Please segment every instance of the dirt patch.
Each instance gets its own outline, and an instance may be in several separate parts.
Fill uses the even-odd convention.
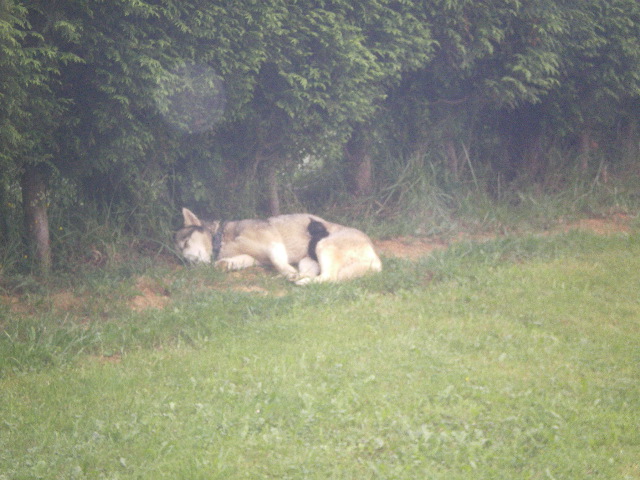
[[[72,293],[68,291],[62,291],[49,296],[44,308],[67,312],[81,308],[83,300]],[[31,302],[25,300],[25,296],[17,295],[0,295],[0,305],[6,306],[12,313],[24,315],[30,315],[43,308],[43,305],[36,305]]]
[[[132,298],[129,302],[129,307],[134,311],[140,311],[150,309],[164,309],[170,301],[169,293],[167,289],[158,282],[147,277],[139,277],[136,281],[135,287],[139,293]]]
[[[10,295],[0,295],[0,304],[7,307],[13,313],[22,314],[26,314],[30,312],[28,306],[21,302],[20,296]]]
[[[81,299],[82,298],[76,296],[72,293],[68,291],[64,291],[52,295],[51,300],[53,308],[57,310],[66,311],[73,310],[81,308],[85,300]]]
[[[278,297],[285,296],[288,292],[284,289],[272,288],[271,284],[268,288],[263,285],[258,285],[258,283],[263,282],[265,275],[277,275],[276,271],[257,266],[246,269],[237,271],[226,272],[225,281],[218,286],[214,287],[219,290],[232,290],[237,292],[248,293]]]
[[[443,241],[431,241],[424,239],[409,237],[400,237],[394,239],[382,240],[374,242],[376,250],[383,256],[416,259],[427,255],[436,250],[443,250],[449,245]]]
[[[238,285],[233,288],[235,291],[249,293],[254,293],[264,295],[270,294],[268,290],[262,287],[255,285]]]
[[[562,222],[555,228],[550,231],[550,233],[565,233],[574,230],[579,230],[590,231],[600,235],[610,235],[620,233],[631,233],[631,222],[632,218],[628,215],[622,214],[615,214],[605,218],[597,218],[583,219],[575,222],[571,222],[564,224]]]
[[[429,255],[434,251],[444,249],[456,242],[465,241],[483,242],[498,238],[499,235],[485,234],[471,234],[463,232],[448,240],[408,237],[400,237],[392,239],[374,241],[375,247],[379,254],[389,257],[416,259]],[[631,225],[632,217],[624,214],[614,214],[605,218],[592,218],[569,222],[560,221],[558,225],[541,234],[550,235],[565,233],[575,230],[589,231],[599,235],[609,235],[621,233],[630,233],[632,229]]]

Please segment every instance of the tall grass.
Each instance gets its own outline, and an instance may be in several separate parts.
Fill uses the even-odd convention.
[[[370,197],[359,199],[339,195],[329,199],[319,209],[319,213],[342,222],[356,225],[377,237],[391,237],[400,235],[452,237],[462,233],[513,233],[537,231],[551,227],[561,221],[571,221],[579,218],[617,214],[628,214],[635,216],[640,206],[640,186],[636,170],[628,166],[603,174],[605,162],[599,162],[586,172],[577,166],[568,166],[563,152],[554,152],[543,175],[535,176],[523,172],[515,179],[507,182],[503,175],[486,165],[477,164],[468,156],[457,177],[453,176],[441,158],[434,154],[404,158],[391,156],[376,166],[376,190]],[[317,181],[323,184],[333,178],[324,179],[323,172],[319,170]]]

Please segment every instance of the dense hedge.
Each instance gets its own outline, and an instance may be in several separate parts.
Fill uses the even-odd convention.
[[[481,173],[508,183],[523,177],[541,182],[552,168],[596,168],[605,173],[638,160],[638,118],[640,110],[640,6],[636,0],[502,1],[437,0],[432,2],[376,0],[323,2],[308,0],[210,2],[202,0],[121,0],[110,2],[92,0],[4,0],[0,2],[0,238],[11,246],[26,232],[43,267],[49,268],[49,215],[55,211],[58,229],[80,215],[102,225],[107,217],[121,228],[153,231],[161,218],[183,204],[221,216],[273,213],[291,206],[314,208],[344,193],[378,200],[420,157],[423,166],[441,164],[452,180]]]

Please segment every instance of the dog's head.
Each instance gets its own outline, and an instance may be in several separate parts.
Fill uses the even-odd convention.
[[[184,225],[175,235],[175,244],[176,248],[185,259],[192,263],[211,263],[213,252],[213,236],[216,225],[204,224],[195,214],[186,208],[182,209]]]

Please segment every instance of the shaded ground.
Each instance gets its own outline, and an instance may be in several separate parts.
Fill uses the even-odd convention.
[[[92,300],[82,296],[77,296],[73,291],[61,291],[50,295],[46,301],[31,302],[28,295],[0,294],[0,305],[19,315],[30,315],[40,311],[49,309],[59,313],[72,312],[79,316],[93,317],[101,313],[90,309]],[[396,257],[414,259],[429,255],[433,251],[447,248],[450,244],[460,241],[484,241],[492,239],[496,235],[482,235],[460,234],[454,238],[446,239],[411,237],[401,237],[374,242],[377,250],[383,257]],[[113,300],[122,303],[135,312],[153,309],[161,309],[167,307],[171,301],[170,293],[161,279],[155,279],[144,276],[135,278],[133,287],[125,299]],[[541,233],[541,235],[551,235],[576,230],[590,231],[602,235],[607,235],[630,232],[633,217],[621,214],[616,214],[605,218],[591,218],[569,223],[560,223],[550,230]],[[280,295],[282,292],[268,290],[255,282],[255,276],[260,274],[260,269],[250,269],[246,271],[229,273],[231,288],[239,291],[260,294]],[[213,288],[209,285],[202,288]]]

